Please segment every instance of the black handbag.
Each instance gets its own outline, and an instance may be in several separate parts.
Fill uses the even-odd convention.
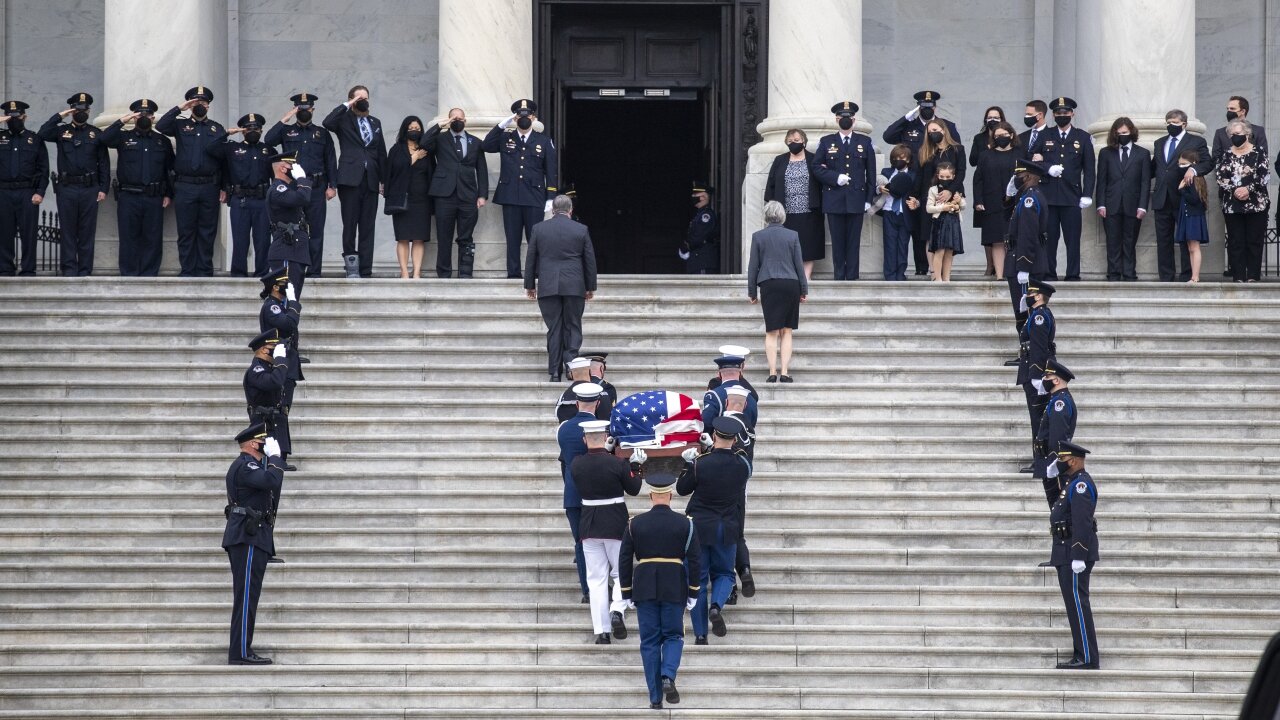
[[[391,215],[401,214],[407,210],[408,196],[407,192],[395,197],[387,196],[384,201],[384,214]]]

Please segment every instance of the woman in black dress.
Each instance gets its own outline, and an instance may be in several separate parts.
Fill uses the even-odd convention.
[[[1005,202],[1005,191],[1020,153],[1019,141],[1015,129],[1008,122],[1000,122],[993,132],[992,147],[980,155],[974,171],[973,192],[974,224],[981,229],[981,243],[987,251],[989,260],[993,265],[997,279],[1003,280],[1006,247],[1004,242],[1012,207]]]
[[[769,375],[766,382],[792,382],[789,370],[792,352],[792,332],[798,328],[799,304],[805,302],[808,292],[808,281],[804,274],[802,254],[797,234],[785,227],[786,211],[779,201],[765,202],[763,213],[767,226],[752,234],[747,272],[748,296],[753,305],[758,302],[762,305],[766,331],[765,344]]]
[[[933,184],[937,171],[937,164],[944,162],[951,163],[954,169],[956,183],[962,184],[965,179],[967,169],[964,148],[950,132],[945,121],[936,117],[926,125],[925,139],[918,153],[918,162],[920,170],[916,178],[915,197],[921,199],[927,198],[929,187]],[[933,218],[926,212],[921,217],[921,235],[925,238],[932,238],[933,234],[932,228]],[[942,193],[938,199],[942,202],[950,201],[950,193]],[[933,267],[932,253],[929,254],[929,265]]]
[[[428,192],[433,169],[433,160],[419,142],[423,135],[423,124],[417,116],[408,116],[403,121],[396,142],[388,151],[388,173],[385,188],[384,212],[392,216],[393,228],[397,246],[397,255],[402,280],[410,278],[408,263],[412,252],[412,279],[420,279],[425,247],[430,238],[431,204]]]
[[[1003,109],[998,106],[991,106],[984,111],[983,129],[973,137],[969,153],[969,165],[976,170],[982,154],[994,147],[993,141],[996,128],[1006,120]],[[997,274],[996,268],[1000,266],[993,262],[993,246],[983,242],[986,259],[986,267],[985,276],[993,276]],[[975,210],[973,217],[973,228],[981,228],[982,213]],[[973,196],[977,198],[976,188]]]
[[[769,172],[764,194],[765,202],[774,201],[783,204],[786,214],[785,227],[796,232],[799,238],[806,278],[811,278],[814,261],[825,258],[826,238],[821,205],[821,182],[808,170],[814,154],[806,150],[807,136],[801,129],[790,129],[785,137],[789,152],[776,156]]]

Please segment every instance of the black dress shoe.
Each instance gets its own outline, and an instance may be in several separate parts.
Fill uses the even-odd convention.
[[[1013,358],[1007,360],[1003,362],[1003,366],[1008,367],[1015,367],[1020,364],[1020,360],[1017,358]]]
[[[1029,474],[1034,473],[1034,464],[1029,464],[1019,468],[1019,473],[1025,474]]]
[[[616,611],[611,613],[611,629],[614,637],[620,640],[624,639],[629,635],[625,625],[622,614]]]
[[[297,466],[286,462],[284,466],[284,470],[292,472],[298,470]]]
[[[666,701],[672,704],[678,704],[680,701],[680,696],[673,680],[664,676],[661,679],[662,690],[665,697]]]
[[[792,377],[788,375],[784,374],[779,376],[779,382],[784,383],[793,383],[794,381]]]
[[[1074,658],[1066,663],[1059,663],[1055,669],[1068,670],[1097,670],[1101,667],[1096,660],[1089,663],[1084,662],[1081,658]]]
[[[611,644],[610,637],[608,633],[602,633],[596,636],[594,644],[599,645],[606,645]]]
[[[261,657],[253,653],[251,653],[246,657],[235,659],[229,661],[230,665],[270,665],[274,662],[269,658]]]
[[[650,709],[663,710],[663,704],[660,700],[656,702],[652,702],[648,705]]]
[[[724,637],[727,633],[727,628],[722,615],[721,608],[715,604],[711,604],[708,610],[708,618],[712,627],[712,633],[718,637]]]
[[[766,383],[778,383],[778,375],[769,375],[766,380]]]
[[[725,603],[727,605],[736,605],[738,600],[738,588],[735,586],[731,591],[731,592]]]
[[[580,604],[589,604],[589,595],[584,593],[581,598],[580,600]]]
[[[704,646],[709,644],[707,636],[703,635],[695,636],[695,645],[704,645]]]
[[[308,357],[299,355],[299,364],[309,364],[313,361]]]
[[[754,581],[753,575],[749,567],[743,569],[739,574],[739,578],[742,584],[742,596],[749,598],[754,596],[756,592],[756,587]]]
[[[1040,563],[1039,563],[1037,567],[1041,568],[1052,567],[1052,561],[1044,561]]]
[[[273,556],[268,560],[268,564],[285,564],[285,560],[277,556]]]
[[[549,374],[549,378],[550,382],[557,383],[561,383],[561,374]]]

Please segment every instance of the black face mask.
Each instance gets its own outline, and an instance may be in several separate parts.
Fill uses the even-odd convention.
[[[244,138],[247,144],[255,144],[259,142],[261,138],[261,132],[257,131],[249,131],[244,134]]]
[[[354,103],[354,109],[362,113],[368,113],[370,106],[368,99],[361,98]]]
[[[1168,124],[1166,128],[1168,135],[1172,137],[1175,137],[1180,134],[1183,130],[1183,126],[1172,124]]]
[[[1239,115],[1236,111],[1227,111],[1226,116],[1227,121],[1230,122],[1238,119]]]
[[[988,118],[985,122],[985,126],[988,130],[992,130],[1000,124],[1000,119],[996,118]]]
[[[1066,461],[1060,460],[1056,460],[1056,465],[1060,475],[1066,475],[1070,473],[1070,464]]]
[[[411,141],[415,142],[419,142],[423,136],[423,131],[419,130],[411,130],[406,133],[406,137]]]
[[[904,170],[907,166],[907,160],[899,159],[892,162],[892,166],[896,169],[900,170]]]
[[[941,143],[944,137],[943,133],[938,131],[928,132],[928,138],[930,142],[936,145]]]
[[[135,123],[135,129],[144,132],[149,131],[152,127],[152,118],[143,116],[138,118]]]
[[[993,145],[997,148],[1001,148],[1001,149],[1009,147],[1012,143],[1012,138],[1008,136],[998,136],[993,139]]]
[[[204,118],[207,114],[208,110],[206,106],[200,105],[195,105],[192,109],[192,115],[197,118]]]
[[[526,130],[530,129],[533,123],[532,119],[527,116],[523,116],[518,118],[516,123],[518,128],[521,130]]]
[[[920,118],[927,121],[932,119],[935,116],[935,112],[934,108],[920,108],[919,113]]]
[[[1072,123],[1072,116],[1066,115],[1058,115],[1053,117],[1057,127],[1064,128]]]
[[[852,128],[854,123],[853,119],[849,117],[842,117],[838,119],[837,123],[840,129],[844,130],[848,130]]]
[[[1131,134],[1121,134],[1117,136],[1117,140],[1118,144],[1123,145],[1128,145],[1131,141]]]
[[[84,110],[76,110],[72,115],[72,121],[77,124],[83,124],[87,122],[89,118],[89,113]]]
[[[1031,116],[1024,116],[1024,125],[1029,128],[1036,127],[1038,118],[1033,115]]]
[[[296,114],[297,121],[302,124],[307,124],[311,122],[313,118],[313,111],[308,109],[300,109]]]
[[[1245,143],[1247,139],[1245,135],[1241,135],[1237,134],[1231,136],[1231,142],[1234,147],[1241,147]]]
[[[7,126],[10,132],[16,134],[23,132],[25,128],[25,123],[23,119],[15,118],[8,122]]]
[[[787,144],[788,150],[793,154],[798,154],[803,152],[805,148],[805,144],[800,142],[792,142]]]
[[[449,127],[452,132],[457,133],[461,133],[465,128],[465,121],[461,119],[455,119],[450,122]]]

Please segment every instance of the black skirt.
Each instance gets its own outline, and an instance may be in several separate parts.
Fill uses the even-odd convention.
[[[394,236],[397,241],[406,241],[411,240],[425,242],[430,241],[431,221],[431,205],[427,202],[418,202],[415,197],[409,201],[405,210],[392,216]]]
[[[811,210],[807,213],[787,214],[783,226],[798,233],[802,254],[802,260],[806,262],[820,260],[825,258],[826,239],[823,215],[820,210]]]
[[[799,320],[800,284],[799,280],[771,279],[759,283],[758,288],[760,302],[764,313],[766,333],[784,328],[797,329]]]

